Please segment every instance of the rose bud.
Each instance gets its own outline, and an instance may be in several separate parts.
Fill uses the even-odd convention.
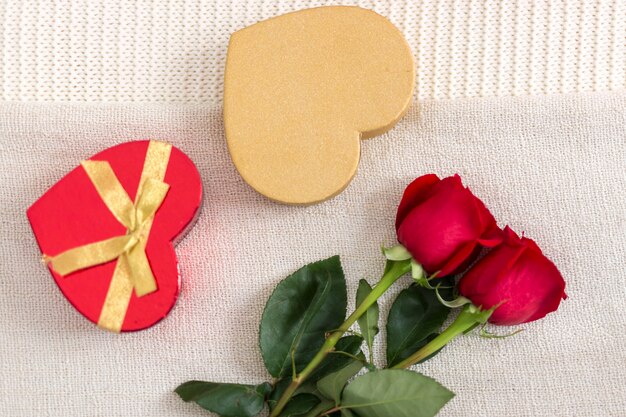
[[[564,280],[556,267],[542,252],[533,240],[523,237],[521,238],[507,226],[504,231],[504,242],[476,263],[459,281],[459,293],[470,300],[475,305],[487,309],[497,306],[488,322],[500,325],[514,325],[534,321],[557,309],[562,299],[566,298]]]
[[[502,242],[502,231],[498,228],[494,218],[484,205],[468,188],[464,187],[458,174],[441,180],[432,173],[418,178],[407,187],[398,208],[396,223],[397,236],[399,241],[419,264],[429,273],[437,273],[437,277],[445,276],[465,267],[482,246],[493,247]]]

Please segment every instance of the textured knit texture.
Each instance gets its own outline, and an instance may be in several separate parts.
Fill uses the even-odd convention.
[[[387,17],[402,31],[413,50],[417,64],[417,95],[419,99],[434,99],[617,90],[626,88],[626,0],[362,0],[358,1],[256,0],[229,1],[206,0],[0,0],[0,99],[38,101],[90,101],[207,103],[221,103],[223,71],[229,37],[232,32],[263,19],[303,8],[334,4],[355,4],[372,9]]]
[[[526,331],[506,340],[485,340],[473,334],[455,341],[440,355],[418,368],[458,393],[440,414],[444,417],[625,416],[626,283],[626,97],[622,95],[579,95],[538,99],[520,98],[427,102],[411,111],[390,133],[363,143],[361,166],[352,184],[337,198],[312,207],[291,207],[272,203],[249,188],[236,173],[226,150],[220,112],[207,107],[126,105],[54,105],[4,104],[0,106],[0,289],[0,416],[117,417],[206,416],[196,405],[184,403],[171,391],[186,379],[257,383],[267,379],[257,345],[258,325],[265,301],[281,278],[308,262],[340,253],[346,273],[351,300],[360,277],[374,282],[382,271],[380,244],[394,244],[394,216],[403,188],[415,177],[431,171],[444,176],[459,172],[468,186],[485,201],[499,221],[535,239],[560,269],[567,282],[568,299],[557,313],[524,327]],[[178,304],[167,319],[150,329],[139,333],[116,335],[101,331],[80,316],[64,298],[43,264],[25,215],[28,206],[83,159],[111,145],[138,138],[165,138],[187,153],[198,166],[205,186],[203,209],[195,227],[177,248],[184,285]],[[383,361],[384,332],[377,339],[376,361]],[[392,300],[392,293],[380,302],[386,312]],[[406,277],[394,292],[410,283]]]

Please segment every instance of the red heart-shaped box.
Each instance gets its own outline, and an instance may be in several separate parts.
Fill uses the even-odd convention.
[[[135,201],[143,171],[149,148],[155,145],[168,147],[169,157],[162,163],[163,179],[170,188],[153,217],[145,245],[145,252],[156,283],[156,291],[139,297],[132,289],[120,327],[112,331],[135,331],[150,327],[165,317],[174,305],[180,291],[180,279],[177,261],[173,246],[191,226],[199,210],[202,196],[202,188],[200,176],[193,162],[180,150],[162,142],[144,141],[135,141],[118,145],[103,151],[92,157],[90,161],[107,161],[115,175],[131,200]],[[119,222],[104,202],[83,166],[78,166],[52,187],[28,209],[27,215],[42,253],[53,256],[70,249],[126,234],[127,228]],[[78,311],[91,321],[98,324],[118,260],[117,259],[62,276],[49,266],[50,271],[62,292]]]

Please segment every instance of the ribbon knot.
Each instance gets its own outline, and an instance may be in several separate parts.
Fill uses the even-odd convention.
[[[122,235],[72,248],[54,256],[44,256],[44,260],[62,277],[77,271],[116,260],[117,264],[98,324],[103,327],[113,331],[120,331],[132,291],[140,298],[157,290],[157,285],[145,251],[154,216],[164,200],[170,186],[162,181],[172,145],[152,141],[149,146],[136,199],[132,202],[107,161],[83,161],[81,164],[104,203],[118,221],[126,227],[126,232]]]
[[[159,180],[147,178],[138,194],[137,202],[133,204],[107,161],[82,161],[82,165],[106,205],[120,223],[127,228],[126,234],[73,248],[52,257],[45,258],[57,273],[64,276],[83,269],[102,264],[116,259],[120,262],[126,263],[130,271],[129,277],[138,297],[154,292],[157,288],[156,283],[145,252],[145,246],[152,221],[154,215],[162,203],[169,189],[169,185]]]

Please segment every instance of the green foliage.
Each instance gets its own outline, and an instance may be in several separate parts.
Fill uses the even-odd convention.
[[[357,374],[363,367],[363,363],[353,359],[348,365],[341,369],[324,377],[317,382],[317,387],[320,393],[325,397],[333,400],[335,404],[339,404],[344,387],[350,378]]]
[[[290,378],[285,378],[278,381],[274,384],[274,388],[268,396],[267,400],[270,410],[274,410],[273,409],[280,398],[291,382],[293,380],[289,377]]]
[[[307,381],[303,384],[295,391],[293,396],[281,413],[281,417],[286,417],[285,413],[292,415],[300,415],[306,413],[321,402],[323,398],[319,392],[315,384]],[[270,410],[274,409],[278,401],[292,381],[292,378],[286,378],[276,383],[274,389],[268,396],[267,401]]]
[[[450,309],[438,301],[435,291],[413,284],[398,295],[390,310],[387,323],[387,366],[391,367],[405,359],[425,345],[436,336],[439,329],[447,317]],[[451,289],[440,289],[441,294],[449,295]]]
[[[407,370],[386,369],[367,373],[355,379],[343,391],[341,407],[349,409],[356,413],[361,417],[434,417],[438,412],[454,395],[453,393],[432,379],[418,373]]]
[[[263,409],[265,397],[271,390],[271,386],[268,382],[256,386],[235,384],[205,382],[201,381],[189,381],[176,388],[175,392],[186,402],[193,401],[203,408],[218,414],[223,417],[251,417],[257,415]]]
[[[411,371],[391,369],[379,370],[365,360],[361,347],[365,340],[371,354],[374,340],[379,331],[379,308],[376,302],[357,320],[363,336],[349,335],[337,339],[335,334],[329,341],[338,343],[328,346],[327,354],[316,359],[316,367],[300,385],[292,385],[292,378],[304,369],[322,346],[329,335],[342,325],[345,317],[347,300],[345,280],[339,257],[331,258],[305,266],[279,283],[266,304],[260,324],[260,346],[263,359],[268,370],[276,379],[273,387],[268,383],[257,385],[224,384],[189,380],[175,390],[184,401],[193,401],[202,407],[223,417],[252,417],[260,413],[266,401],[273,415],[280,417],[317,417],[321,415],[332,417],[431,417],[455,395],[430,378]],[[406,358],[437,336],[437,332],[450,311],[438,301],[434,291],[413,284],[397,296],[389,314],[387,326],[387,360],[390,367]],[[356,296],[357,308],[373,290],[366,280],[360,280]],[[409,262],[388,260],[385,271],[387,279],[394,274],[399,277],[409,269],[399,269],[398,262]],[[365,367],[373,370],[348,382]],[[281,411],[275,408],[286,391],[290,394],[281,401]],[[449,297],[451,290],[444,289],[442,293]],[[343,330],[355,321],[344,324]]]
[[[334,402],[326,398],[322,398],[320,403],[308,412],[297,417],[317,417],[321,415],[334,407]]]
[[[339,257],[335,256],[328,259],[307,265],[282,281],[276,288],[267,302],[260,325],[260,346],[264,363],[272,376],[281,378],[292,374],[292,358],[297,372],[301,370],[312,358],[324,343],[326,332],[339,327],[344,320],[347,301],[345,280]]]
[[[329,374],[343,368],[354,359],[350,356],[355,356],[362,359],[365,361],[363,354],[361,352],[361,346],[363,342],[363,338],[355,335],[351,335],[340,338],[335,347],[335,350],[327,355],[318,367],[309,377],[309,381],[316,381]]]
[[[378,322],[379,318],[379,307],[377,303],[375,303],[357,320],[363,337],[368,347],[370,354],[370,363],[372,360],[373,354],[372,354],[374,338],[379,332]],[[360,279],[356,295],[356,306],[359,306],[372,290],[372,288],[365,279]]]
[[[316,395],[308,393],[303,393],[294,396],[287,404],[281,413],[279,417],[286,417],[299,416],[312,410],[316,405],[320,404],[321,401]]]
[[[306,382],[297,389],[295,393],[294,399],[301,394],[312,394],[318,397],[322,404],[329,401],[319,391],[315,383],[328,375],[341,370],[355,362],[361,364],[359,369],[363,367],[364,357],[360,351],[360,347],[363,341],[362,337],[353,335],[341,338],[338,342],[333,353],[329,354],[322,362],[318,368],[310,375]],[[274,389],[269,395],[267,401],[271,411],[274,408],[277,402],[292,381],[291,377],[285,377],[275,383]],[[339,353],[344,352],[357,357],[361,358],[363,362],[356,360],[349,356]],[[280,417],[283,417],[284,411],[282,412]],[[290,402],[285,409],[289,407]],[[333,408],[329,406],[327,409]],[[306,412],[300,412],[301,414]]]

